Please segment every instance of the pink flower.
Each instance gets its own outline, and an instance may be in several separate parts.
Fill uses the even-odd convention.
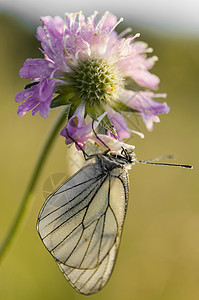
[[[125,105],[125,111],[137,110],[150,131],[153,126],[153,122],[159,121],[158,113],[168,113],[169,109],[166,103],[155,102],[152,98],[163,96],[147,90],[156,90],[160,79],[150,71],[158,57],[147,57],[151,50],[146,43],[134,40],[140,35],[132,35],[125,38],[126,30],[120,34],[115,31],[116,27],[122,20],[107,12],[97,21],[97,11],[86,20],[82,12],[66,14],[65,20],[59,17],[52,18],[48,16],[41,18],[43,25],[38,27],[36,37],[40,41],[44,58],[27,59],[19,73],[21,77],[32,79],[31,83],[25,90],[18,93],[15,98],[16,102],[21,102],[17,112],[20,117],[32,109],[33,116],[38,110],[43,118],[47,117],[50,109],[62,105],[71,106],[76,109],[80,103],[85,104],[85,114],[95,119],[107,110],[108,116],[117,133],[119,140],[129,137],[131,129],[127,127],[126,121],[121,114]],[[78,127],[78,139],[84,144],[84,137],[82,142],[81,139],[80,129],[87,135],[90,127],[84,124],[85,118],[76,113],[69,121],[68,127],[74,135]]]

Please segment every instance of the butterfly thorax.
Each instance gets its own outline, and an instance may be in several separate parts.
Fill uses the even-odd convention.
[[[125,168],[129,169],[132,164],[134,164],[134,153],[117,154],[113,153],[106,153],[97,156],[97,159],[103,170],[104,169],[106,171],[110,171],[116,168]]]

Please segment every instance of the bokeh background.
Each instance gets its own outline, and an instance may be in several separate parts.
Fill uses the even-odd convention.
[[[102,12],[107,10],[125,18],[125,22],[119,28],[131,26],[134,33],[141,32],[141,40],[146,41],[153,49],[159,60],[152,71],[160,77],[161,81],[159,91],[168,93],[167,103],[171,106],[171,112],[167,115],[161,116],[161,122],[155,125],[153,132],[147,132],[140,121],[132,120],[145,134],[145,140],[133,136],[130,142],[136,145],[136,152],[138,159],[147,159],[166,154],[176,154],[178,163],[190,163],[194,165],[194,170],[177,168],[136,165],[130,172],[130,198],[120,250],[115,269],[107,286],[99,293],[90,297],[94,299],[152,300],[199,300],[199,201],[198,164],[199,142],[198,136],[199,124],[198,120],[199,104],[198,98],[199,62],[199,35],[198,2],[193,0],[185,2],[179,1],[125,1],[115,3],[111,0],[108,6],[102,1],[96,5],[87,0],[79,5],[78,1],[67,2],[59,0],[55,2],[43,1],[1,1],[0,28],[0,128],[1,132],[0,153],[0,182],[1,190],[0,229],[0,243],[2,242],[19,207],[24,192],[46,137],[59,113],[58,109],[51,112],[49,117],[45,120],[38,115],[33,118],[30,113],[20,119],[16,114],[17,105],[14,101],[15,94],[23,88],[27,81],[19,78],[18,72],[27,57],[41,57],[35,35],[36,26],[40,24],[39,15],[63,15],[65,11],[69,12],[83,10],[87,15],[96,9]],[[65,175],[70,176],[73,162],[62,137],[58,136],[54,144],[33,194],[23,222],[14,241],[8,250],[0,267],[0,298],[5,300],[80,299],[86,298],[74,291],[66,281],[51,257],[42,244],[36,231],[36,222],[39,211],[45,199],[46,193],[54,187],[50,185],[49,176],[54,180],[54,184]]]

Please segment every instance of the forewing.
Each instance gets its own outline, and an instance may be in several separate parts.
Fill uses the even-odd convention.
[[[84,219],[88,207],[92,201],[93,197],[104,180],[104,174],[97,164],[89,164],[82,168],[64,183],[53,193],[46,200],[39,214],[37,225],[37,229],[43,242],[46,247],[57,260],[64,263],[67,257],[71,253],[73,245],[78,239],[81,234],[82,228],[82,220]],[[62,246],[65,246],[63,251]]]
[[[53,256],[65,276],[76,290],[84,294],[92,294],[97,292],[105,285],[109,278],[113,269],[119,244],[122,227],[126,210],[127,192],[127,184],[126,171],[119,168],[113,172],[106,172],[97,164],[89,164],[83,168],[57,189],[46,201],[39,215],[38,224],[38,231],[44,244]]]

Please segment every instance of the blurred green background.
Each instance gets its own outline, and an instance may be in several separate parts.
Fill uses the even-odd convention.
[[[173,35],[159,30],[153,31],[135,24],[124,24],[133,26],[134,32],[141,32],[141,38],[154,48],[154,54],[159,57],[159,61],[152,71],[160,77],[161,82],[159,91],[168,93],[167,102],[171,108],[171,113],[161,116],[161,122],[156,124],[152,133],[148,132],[141,123],[135,123],[145,134],[144,141],[137,137],[132,138],[130,142],[136,145],[136,154],[139,159],[148,159],[166,154],[176,154],[178,163],[189,163],[194,165],[194,170],[177,168],[136,165],[130,172],[130,198],[120,250],[115,269],[106,287],[99,293],[90,297],[94,299],[108,299],[163,300],[199,300],[199,238],[198,155],[199,151],[198,122],[199,103],[198,99],[199,61],[199,38]],[[0,117],[1,139],[1,176],[0,242],[3,240],[16,213],[35,164],[47,135],[60,110],[51,112],[46,121],[39,116],[31,117],[30,113],[21,118],[16,115],[17,105],[14,101],[15,95],[28,81],[19,78],[18,72],[26,58],[42,57],[38,49],[39,45],[34,37],[35,29],[20,19],[10,15],[0,14],[0,62],[1,102]],[[0,299],[35,299],[81,299],[85,297],[75,292],[66,281],[51,257],[42,244],[36,230],[37,217],[44,200],[43,194],[44,184],[51,174],[60,173],[70,175],[70,160],[66,160],[69,155],[63,138],[58,136],[51,151],[41,175],[25,217],[16,237],[6,254],[0,268]]]

